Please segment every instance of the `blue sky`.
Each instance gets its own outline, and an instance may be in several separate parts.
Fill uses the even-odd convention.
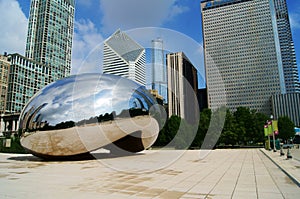
[[[179,50],[185,52],[187,56],[196,67],[200,74],[204,74],[202,52],[201,48],[202,40],[201,15],[200,8],[200,0],[76,0],[75,21],[75,27],[73,43],[72,66],[72,73],[91,72],[101,72],[99,59],[101,48],[99,45],[118,28],[125,31],[142,45],[146,47],[151,47],[151,40],[157,37],[162,37],[165,41],[165,49],[171,51]],[[1,28],[0,33],[0,53],[6,52],[11,53],[17,52],[24,55],[30,4],[30,0],[0,0],[0,11],[1,15],[0,26],[6,28]],[[293,36],[297,58],[298,68],[300,68],[300,5],[298,0],[287,0],[288,5]]]

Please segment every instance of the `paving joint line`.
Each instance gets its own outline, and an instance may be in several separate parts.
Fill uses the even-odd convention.
[[[276,186],[278,190],[279,190],[282,197],[285,198],[284,195],[284,194],[280,188],[280,187],[277,183],[270,170],[270,168],[268,168],[265,161],[263,161],[261,155],[259,155],[259,157],[261,160],[266,169],[272,180]],[[273,162],[272,160],[271,162]],[[276,164],[275,165],[276,167]]]
[[[203,176],[199,182],[206,179],[207,177],[216,171],[216,169],[220,166],[215,166],[214,168],[210,168],[210,172],[205,175],[206,176]],[[197,184],[196,184],[190,188],[187,192],[187,193],[193,189],[193,188],[197,186]],[[203,194],[206,195],[207,198],[209,194]],[[225,162],[226,160],[226,158],[222,158],[224,159]],[[211,190],[210,191],[211,193]]]
[[[270,157],[261,149],[259,150],[270,160],[284,173],[299,187],[300,187],[300,182],[290,174],[288,173],[290,172],[288,172],[278,164]]]
[[[211,194],[211,193],[216,187],[220,182],[225,175],[228,169],[230,169],[233,165],[235,161],[232,161],[232,162],[227,168],[224,172],[222,176],[220,178],[215,184],[212,189],[207,193],[209,194],[206,194],[205,198],[208,198]],[[238,156],[237,154],[236,156],[231,159],[235,160],[239,157]]]
[[[256,198],[258,199],[258,189],[257,180],[256,171],[254,157],[255,154],[257,155],[257,152],[256,152],[254,155],[252,151],[252,158],[253,168],[254,176],[255,184],[256,194]]]
[[[293,159],[300,162],[300,159],[294,158]]]
[[[245,156],[244,154],[244,156],[243,161],[240,168],[239,173],[237,177],[237,178],[233,191],[231,195],[231,197],[232,199],[235,192],[239,179],[244,165],[245,163],[246,158],[249,152],[247,149]]]

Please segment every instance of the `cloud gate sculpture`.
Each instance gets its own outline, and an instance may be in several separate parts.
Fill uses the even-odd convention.
[[[106,148],[112,151],[138,152],[148,148],[153,144],[158,136],[161,110],[156,101],[148,91],[142,86],[130,80],[118,76],[105,74],[82,74],[68,77],[57,81],[48,85],[37,93],[27,104],[24,108],[20,116],[20,128],[22,131],[21,143],[23,147],[36,156],[49,159],[54,158],[80,157],[100,148]]]

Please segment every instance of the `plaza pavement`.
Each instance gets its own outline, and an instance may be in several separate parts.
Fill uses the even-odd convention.
[[[295,184],[297,184],[300,188],[300,149],[298,148],[294,148],[289,150],[290,156],[293,158],[287,158],[288,149],[284,149],[281,151],[285,154],[284,155],[280,155],[280,150],[275,151],[277,152],[272,151],[262,150],[261,151],[288,176],[293,180]]]
[[[209,198],[216,199],[220,198],[255,199],[300,198],[300,188],[288,176],[289,169],[294,169],[296,173],[300,171],[297,160],[284,160],[274,163],[278,157],[283,159],[278,152],[267,151],[263,149],[216,149],[218,150],[206,151],[193,150],[187,151],[163,150],[148,150],[135,155],[117,157],[101,151],[94,154],[97,159],[78,161],[48,162],[30,155],[10,154],[0,154],[0,198],[168,198]],[[297,166],[286,168],[279,168],[278,166],[291,163]]]

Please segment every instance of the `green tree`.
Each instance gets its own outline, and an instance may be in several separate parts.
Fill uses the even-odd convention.
[[[198,127],[197,133],[194,140],[192,144],[192,147],[201,147],[202,144],[208,130],[212,113],[213,112],[209,109],[203,109],[200,113],[200,119]]]
[[[265,122],[270,118],[267,115],[262,113],[257,112],[254,114],[253,127],[253,139],[252,139],[255,144],[260,143],[264,143],[265,138],[264,133],[264,126]]]
[[[224,143],[226,145],[235,145],[238,141],[238,137],[237,133],[227,130],[228,131],[223,131],[220,138],[219,142],[222,143]]]
[[[251,121],[252,119],[250,109],[246,107],[238,107],[235,113],[234,114],[236,121],[236,128],[235,130],[238,135],[238,138],[239,144],[246,144],[248,139],[249,135],[246,135],[251,131],[250,129]]]
[[[219,143],[222,143],[226,145],[235,145],[238,141],[238,134],[236,126],[237,125],[236,122],[235,118],[232,113],[231,113],[229,109],[227,109],[226,114],[226,116],[223,130],[221,135],[219,139]]]
[[[238,107],[236,111],[232,114],[228,109],[226,113],[226,118],[223,130],[218,143],[232,144],[255,145],[259,143],[263,143],[264,141],[263,127],[265,122],[269,118],[265,114],[259,113],[255,110],[251,110],[250,108],[244,107]]]
[[[154,144],[152,145],[157,146],[165,146],[167,144],[166,131],[164,126],[160,131],[156,140]]]
[[[153,144],[156,146],[167,146],[174,147],[177,149],[185,149],[189,148],[194,140],[195,137],[197,132],[198,126],[194,126],[190,124],[183,119],[178,116],[174,115],[172,115],[166,122],[164,126],[159,133],[158,137],[155,143]]]
[[[206,149],[212,149],[217,143],[221,135],[223,129],[226,116],[226,107],[220,107],[212,112],[208,130],[202,143],[201,148]]]
[[[174,147],[177,149],[185,149],[189,148],[193,141],[195,137],[196,133],[196,129],[192,128],[194,127],[188,123],[183,119],[181,119],[181,122],[179,127],[176,133],[173,141],[172,142],[174,143]]]
[[[286,141],[290,139],[295,135],[294,130],[295,125],[294,124],[290,119],[289,117],[285,116],[278,118],[278,128],[279,132],[278,137]]]
[[[168,119],[168,121],[166,125],[166,133],[167,141],[169,142],[174,139],[174,138],[177,133],[181,122],[181,118],[179,116],[173,115]]]
[[[177,133],[181,122],[181,118],[179,116],[173,115],[166,121],[166,122],[164,126],[159,133],[158,137],[154,145],[157,146],[165,146],[171,142]],[[174,146],[174,143],[171,143],[172,146]]]

